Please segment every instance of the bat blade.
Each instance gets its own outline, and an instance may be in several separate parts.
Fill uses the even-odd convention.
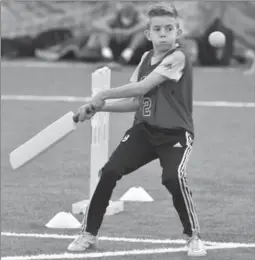
[[[75,116],[73,112],[69,112],[45,128],[23,144],[10,153],[9,157],[11,166],[14,170],[19,168],[34,159],[38,156],[57,143],[66,137],[76,129]]]

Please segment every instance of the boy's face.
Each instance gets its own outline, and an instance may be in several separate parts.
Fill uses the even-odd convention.
[[[176,43],[177,38],[179,34],[179,30],[177,26],[177,21],[175,18],[168,16],[155,16],[150,19],[150,23],[149,28],[146,32],[147,39],[151,41],[154,47],[157,51],[164,52],[168,50]]]

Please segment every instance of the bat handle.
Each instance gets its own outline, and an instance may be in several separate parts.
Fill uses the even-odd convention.
[[[79,121],[79,113],[75,114],[73,117],[73,121],[76,123],[80,122]]]
[[[91,107],[86,109],[86,113],[89,114],[93,113],[95,110],[95,108],[92,104]],[[73,121],[76,123],[80,122],[79,121],[79,113],[75,114],[73,117]]]

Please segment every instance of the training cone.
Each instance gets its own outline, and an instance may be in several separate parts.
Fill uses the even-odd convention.
[[[122,201],[134,201],[149,202],[154,201],[152,197],[141,187],[132,187],[119,199]]]
[[[73,229],[80,228],[81,226],[80,222],[70,213],[68,212],[59,212],[45,225],[47,228],[66,229]]]

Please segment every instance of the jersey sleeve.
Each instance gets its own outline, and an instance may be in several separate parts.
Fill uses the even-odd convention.
[[[154,69],[154,72],[158,73],[163,76],[169,79],[177,82],[178,81],[179,81],[183,74],[183,70],[185,66],[185,56],[183,52],[181,51],[175,51],[174,53],[164,58],[160,64]]]
[[[138,65],[132,75],[130,79],[130,82],[137,82],[138,80],[138,76],[140,68],[145,58],[148,53],[148,51],[144,53]]]

